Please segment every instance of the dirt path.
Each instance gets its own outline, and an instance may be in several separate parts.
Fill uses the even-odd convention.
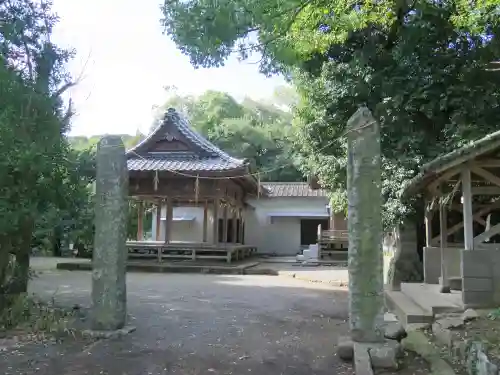
[[[343,289],[286,278],[267,276],[227,276],[172,274],[128,274],[128,303],[131,322],[137,327],[137,331],[119,340],[106,340],[95,343],[73,341],[60,344],[29,345],[16,352],[0,353],[0,372],[4,374],[89,375],[107,374],[111,375],[202,374],[309,375],[352,374],[351,366],[344,364],[334,356],[334,345],[338,336],[347,333],[347,294]],[[53,295],[60,303],[88,306],[90,302],[90,272],[61,272],[47,271],[32,282],[31,291],[48,298]]]

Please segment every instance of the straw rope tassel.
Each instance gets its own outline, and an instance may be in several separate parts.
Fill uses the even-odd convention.
[[[195,182],[195,203],[198,204],[199,194],[199,175],[197,175]]]
[[[155,175],[153,180],[154,186],[154,191],[157,191],[158,190],[159,180],[158,171],[155,171]]]

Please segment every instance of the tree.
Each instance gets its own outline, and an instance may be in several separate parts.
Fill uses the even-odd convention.
[[[422,163],[495,129],[499,115],[499,75],[485,70],[489,63],[500,59],[500,48],[498,38],[498,1],[486,1],[477,6],[465,6],[466,2],[392,1],[354,3],[346,1],[263,1],[245,0],[216,2],[209,0],[198,0],[190,2],[170,1],[165,4],[163,22],[169,34],[195,66],[219,66],[237,49],[244,56],[251,50],[262,52],[261,70],[266,73],[281,72],[297,86],[302,101],[297,110],[294,123],[298,134],[295,148],[301,155],[302,171],[319,175],[321,183],[332,192],[337,210],[345,209],[345,184],[346,148],[344,132],[347,119],[362,103],[367,105],[381,125],[384,175],[385,222],[388,226],[410,212],[410,207],[399,200],[399,190]],[[191,37],[199,30],[203,30],[203,38]]]
[[[38,2],[27,0],[9,0],[0,3],[0,90],[0,172],[3,176],[0,186],[0,224],[2,231],[0,238],[0,296],[4,297],[26,291],[32,238],[37,218],[64,196],[63,189],[69,166],[67,159],[69,148],[63,136],[68,127],[72,107],[64,108],[61,96],[73,83],[64,70],[64,65],[71,56],[72,52],[60,49],[50,41],[53,26],[57,20],[50,10],[51,2]],[[12,254],[16,258],[13,278],[7,278]],[[0,306],[5,307],[5,301],[0,301]]]
[[[292,118],[291,113],[282,110],[271,103],[263,103],[247,98],[240,103],[226,93],[208,91],[199,97],[174,95],[162,106],[157,108],[157,119],[153,125],[155,128],[161,119],[164,112],[168,107],[174,107],[181,110],[189,119],[194,128],[223,150],[235,157],[247,159],[262,172],[261,176],[262,180],[273,181],[302,181],[302,176],[293,163],[294,157],[291,151],[291,143],[292,131],[291,122]]]

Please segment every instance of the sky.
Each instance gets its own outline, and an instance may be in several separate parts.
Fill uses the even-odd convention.
[[[152,122],[152,107],[163,103],[167,97],[164,86],[176,86],[180,93],[198,95],[208,90],[225,91],[240,101],[246,96],[256,99],[270,97],[277,86],[285,84],[281,77],[267,78],[258,72],[257,55],[240,63],[236,57],[230,59],[224,68],[196,69],[192,67],[187,56],[182,55],[168,36],[162,34],[160,5],[162,0],[65,0],[55,0],[53,9],[61,19],[54,31],[53,41],[61,46],[74,48],[77,54],[67,67],[73,77],[79,77],[79,84],[68,92],[75,105],[76,115],[73,119],[70,135],[125,134],[135,134],[137,130],[148,131]]]

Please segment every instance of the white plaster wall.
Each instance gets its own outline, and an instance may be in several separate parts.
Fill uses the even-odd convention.
[[[292,198],[265,198],[249,200],[245,213],[245,243],[256,246],[259,253],[286,255],[294,255],[301,251],[300,236],[300,217],[275,217],[271,220],[268,214],[287,213],[298,213],[302,212],[312,214],[301,218],[328,218],[326,207],[328,199],[320,197],[294,197]],[[195,216],[194,221],[172,221],[172,241],[180,241],[203,242],[203,207],[174,207],[174,217],[187,216]],[[208,242],[212,243],[213,235],[213,210],[209,209],[207,229]],[[152,234],[152,239],[156,240],[156,211],[154,210],[151,230]],[[160,228],[160,238],[164,239],[166,220],[162,220],[162,224]],[[162,209],[162,218],[166,218],[166,205]],[[222,216],[221,210],[218,217]]]
[[[327,198],[317,197],[308,197],[278,198],[270,198],[252,199],[247,202],[251,207],[246,208],[245,217],[245,243],[257,246],[259,253],[286,255],[294,255],[301,251],[300,236],[300,217],[274,217],[271,221],[268,214],[306,212],[312,214],[323,215],[324,219],[328,217],[326,209],[328,202]],[[321,217],[311,215],[310,218],[319,218]]]

